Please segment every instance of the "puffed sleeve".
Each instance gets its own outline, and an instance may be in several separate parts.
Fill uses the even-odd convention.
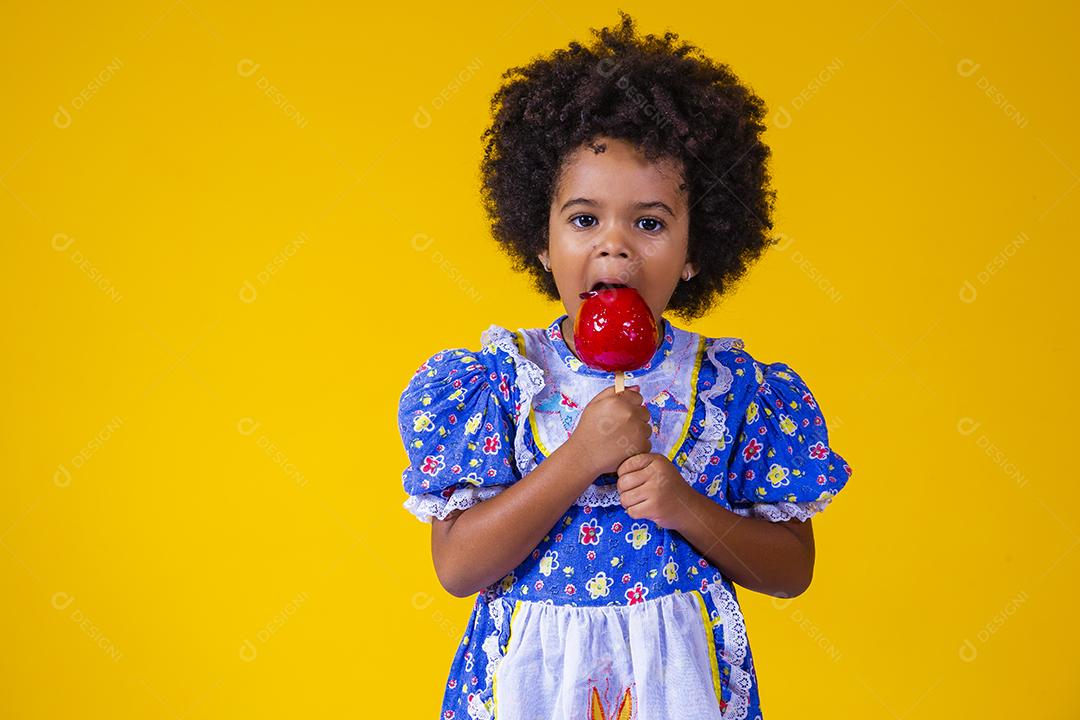
[[[740,416],[728,419],[735,425],[733,454],[727,469],[726,494],[734,512],[747,516],[752,515],[776,522],[796,518],[802,521],[823,510],[846,484],[852,472],[851,466],[830,446],[827,428],[821,409],[802,378],[788,365],[782,362],[760,363],[746,355],[753,369],[753,380],[746,384],[744,398],[736,406],[744,409]]]
[[[492,387],[489,377],[500,378],[499,372],[488,367],[479,354],[461,348],[441,351],[424,362],[409,381],[400,398],[398,420],[401,438],[410,461],[402,476],[403,487],[408,496],[403,506],[425,523],[433,517],[443,520],[452,510],[468,508],[497,494],[519,478],[512,457],[514,424],[508,407]],[[505,375],[495,386],[505,391]]]

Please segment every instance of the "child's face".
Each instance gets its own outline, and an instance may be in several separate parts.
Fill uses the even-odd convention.
[[[549,265],[567,314],[573,319],[582,301],[578,294],[592,289],[599,280],[608,279],[635,288],[649,305],[657,324],[684,272],[695,273],[696,269],[687,261],[689,214],[681,167],[672,159],[650,163],[631,144],[621,139],[597,137],[590,146],[581,147],[566,157],[549,214],[549,246],[537,257]]]

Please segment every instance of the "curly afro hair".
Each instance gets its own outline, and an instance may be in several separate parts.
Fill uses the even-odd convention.
[[[726,66],[708,59],[696,46],[677,41],[677,34],[636,36],[633,19],[620,9],[621,26],[591,31],[596,39],[588,48],[573,40],[567,48],[503,72],[504,82],[491,99],[492,122],[482,135],[481,195],[494,237],[513,262],[514,269],[531,274],[536,289],[548,299],[559,300],[553,276],[541,267],[536,255],[547,247],[549,214],[565,155],[600,135],[629,141],[651,161],[666,157],[681,163],[690,211],[688,253],[698,272],[688,282],[679,282],[666,310],[689,321],[705,315],[775,239],[769,236],[775,193],[769,186],[769,148],[760,140],[767,112],[765,103]]]

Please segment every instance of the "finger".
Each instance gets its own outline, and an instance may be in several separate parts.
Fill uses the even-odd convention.
[[[622,500],[622,506],[628,511],[634,511],[639,514],[631,517],[638,519],[645,516],[648,509],[648,499],[645,497],[640,497],[635,494],[628,500]]]
[[[620,477],[625,474],[632,473],[637,471],[643,469],[653,462],[653,458],[651,457],[651,453],[639,453],[628,458],[621,463],[616,472]]]
[[[616,482],[617,488],[620,493],[631,490],[644,484],[647,479],[646,473],[638,472],[632,472],[620,476]]]

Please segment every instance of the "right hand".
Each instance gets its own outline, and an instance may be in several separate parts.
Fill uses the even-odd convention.
[[[641,386],[627,386],[622,393],[616,393],[613,384],[597,394],[583,410],[576,427],[567,442],[575,448],[589,468],[597,475],[615,472],[625,459],[636,454],[651,452],[651,439],[653,432],[649,411],[643,404],[643,396],[637,391]]]

